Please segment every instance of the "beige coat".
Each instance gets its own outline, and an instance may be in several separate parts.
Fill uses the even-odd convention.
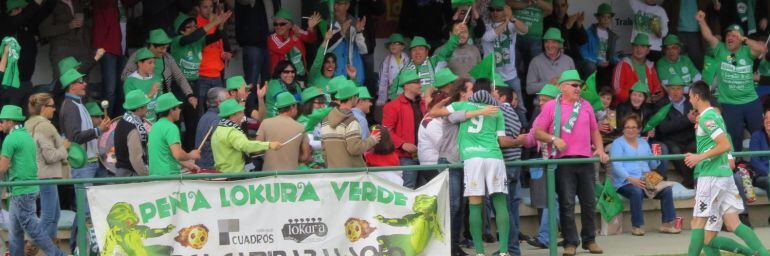
[[[63,143],[63,139],[49,120],[41,116],[33,116],[28,119],[24,125],[36,141],[37,150],[38,179],[61,178],[69,178],[70,167],[67,162],[68,152]]]

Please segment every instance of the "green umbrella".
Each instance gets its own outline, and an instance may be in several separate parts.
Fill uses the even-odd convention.
[[[644,127],[641,133],[645,133],[651,130],[657,126],[664,120],[671,109],[672,105],[670,102],[659,109],[647,122]]]

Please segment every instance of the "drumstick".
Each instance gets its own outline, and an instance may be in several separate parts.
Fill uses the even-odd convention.
[[[467,20],[469,14],[472,10],[473,6],[471,5],[467,11],[464,18],[462,23],[465,23]]]
[[[281,142],[281,146],[283,146],[287,144],[301,136],[304,133],[299,133],[297,134],[293,137],[286,141],[282,143]]]
[[[205,144],[214,127],[215,126],[213,126],[209,128],[203,139],[197,149],[199,152]]]

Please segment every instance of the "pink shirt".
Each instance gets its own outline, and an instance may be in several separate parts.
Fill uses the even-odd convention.
[[[562,127],[560,137],[566,142],[566,150],[562,152],[558,152],[556,158],[561,158],[565,156],[580,156],[591,157],[593,154],[591,147],[591,133],[598,130],[598,124],[592,107],[589,102],[581,98],[582,105],[575,124],[574,125],[571,133],[566,133]],[[533,127],[540,129],[549,134],[553,134],[553,127],[555,112],[555,106],[556,100],[551,100],[542,106],[542,110],[535,121]],[[563,101],[561,103],[561,122],[562,126],[566,123],[572,111],[572,105]]]

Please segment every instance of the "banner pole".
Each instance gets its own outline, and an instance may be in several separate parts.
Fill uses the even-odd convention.
[[[75,184],[76,202],[76,218],[78,230],[77,235],[77,239],[78,255],[89,255],[88,244],[86,236],[88,234],[88,230],[86,224],[86,190],[83,184]]]

